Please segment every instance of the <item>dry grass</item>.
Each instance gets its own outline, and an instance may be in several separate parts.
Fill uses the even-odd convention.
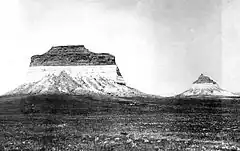
[[[109,100],[100,98],[100,100],[89,97],[78,97],[66,96],[62,97],[44,96],[39,99],[39,97],[11,98],[5,99],[1,101],[0,113],[0,150],[61,150],[106,151],[125,151],[167,150],[240,150],[240,118],[238,105],[238,101],[234,100],[233,103],[222,104],[213,103],[200,105],[192,103],[188,104],[177,101],[168,101],[173,103],[167,103],[162,100],[157,101],[149,100],[140,100],[134,99],[127,101]]]

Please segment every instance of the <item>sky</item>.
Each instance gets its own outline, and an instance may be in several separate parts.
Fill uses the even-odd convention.
[[[115,55],[117,63],[124,78],[128,85],[147,93],[165,96],[174,95],[183,92],[191,86],[192,82],[196,80],[201,73],[207,74],[219,83],[222,87],[235,92],[240,92],[240,85],[236,84],[240,81],[240,71],[237,70],[240,65],[240,51],[237,50],[240,46],[239,40],[240,22],[240,2],[236,0],[142,0],[13,0],[9,1],[0,1],[0,15],[1,19],[0,30],[1,51],[0,60],[0,67],[2,71],[0,75],[0,95],[16,87],[24,82],[29,65],[31,55],[42,54],[49,50],[52,46],[63,45],[85,45],[85,47],[94,52],[106,52]]]

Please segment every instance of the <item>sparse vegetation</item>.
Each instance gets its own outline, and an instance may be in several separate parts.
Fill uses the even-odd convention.
[[[108,151],[137,150],[154,150],[152,151],[162,150],[240,150],[240,128],[239,101],[237,98],[225,101],[219,100],[212,100],[214,101],[193,99],[185,100],[169,98],[168,99],[124,98],[112,100],[108,98],[86,96],[54,95],[49,96],[33,96],[1,98],[0,105],[0,150],[85,150]]]

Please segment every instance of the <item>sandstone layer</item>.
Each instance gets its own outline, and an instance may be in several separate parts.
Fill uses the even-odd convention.
[[[207,83],[218,84],[216,82],[209,77],[202,74],[201,74],[198,79],[194,82],[192,83],[195,84]]]
[[[85,65],[83,66],[92,65],[116,65],[115,61],[115,57],[113,55],[106,53],[94,53],[85,48],[84,45],[71,45],[69,46],[60,46],[52,47],[48,52],[41,55],[35,55],[31,57],[31,61],[30,66],[76,66]]]

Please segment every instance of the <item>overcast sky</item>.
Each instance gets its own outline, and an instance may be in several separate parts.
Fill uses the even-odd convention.
[[[0,64],[1,71],[0,78],[0,92],[1,94],[14,88],[23,82],[30,62],[30,58],[32,55],[45,53],[53,46],[59,45],[82,44],[92,51],[97,52],[107,52],[116,56],[117,63],[127,84],[148,93],[157,94],[165,96],[180,93],[190,87],[193,81],[196,80],[201,73],[207,74],[216,80],[222,87],[235,92],[240,92],[240,51],[239,35],[240,27],[240,2],[236,0],[127,0],[12,0],[10,1],[0,1],[0,34],[1,47]]]

